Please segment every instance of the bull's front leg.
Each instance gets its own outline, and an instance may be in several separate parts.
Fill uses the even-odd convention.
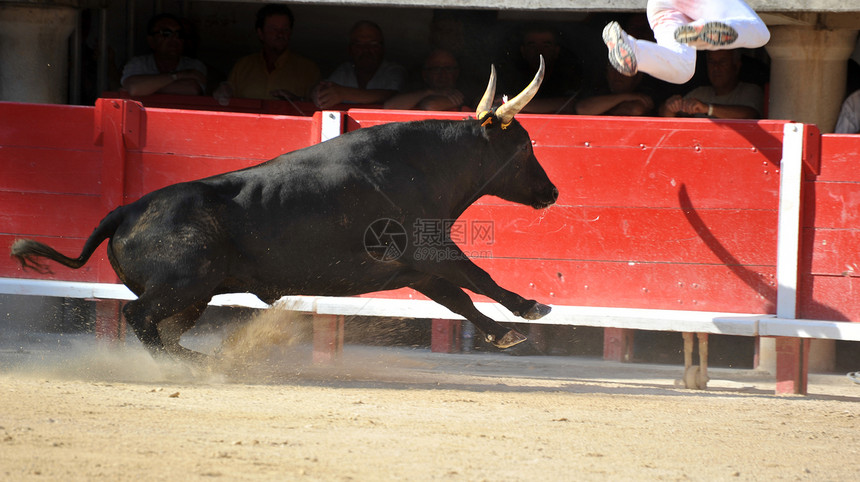
[[[528,320],[537,320],[550,313],[551,307],[538,302],[534,300],[530,300],[499,286],[488,273],[473,263],[459,248],[449,247],[450,255],[447,260],[423,263],[415,267],[421,271],[444,279],[457,286],[488,297],[501,304],[515,315]]]
[[[413,285],[412,287],[432,300],[444,306],[453,312],[458,314],[470,321],[484,333],[488,342],[499,348],[507,348],[521,343],[527,339],[526,337],[515,330],[507,328],[477,310],[470,298],[463,290],[446,280],[435,277],[431,277]]]

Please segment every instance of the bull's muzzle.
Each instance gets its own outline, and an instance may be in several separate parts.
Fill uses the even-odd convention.
[[[552,205],[557,201],[559,194],[558,189],[553,185],[545,192],[540,195],[536,201],[536,202],[531,205],[536,209],[544,209]]]

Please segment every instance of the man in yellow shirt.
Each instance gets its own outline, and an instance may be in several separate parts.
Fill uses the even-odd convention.
[[[291,11],[285,4],[269,4],[258,10],[256,18],[256,31],[262,45],[262,51],[241,58],[233,67],[227,81],[222,83],[212,95],[223,105],[228,105],[230,97],[260,99],[306,99],[311,89],[321,78],[318,66],[312,61],[290,51],[289,42],[294,22],[294,17]]]

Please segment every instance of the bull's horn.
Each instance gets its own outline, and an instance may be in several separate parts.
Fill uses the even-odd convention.
[[[487,88],[483,96],[476,109],[476,117],[480,119],[483,115],[491,110],[494,99],[496,86],[496,73],[494,65],[491,65],[491,72]]]
[[[514,117],[536,94],[542,82],[545,71],[545,62],[541,54],[539,69],[531,83],[517,96],[501,106],[496,111],[496,116],[502,123],[503,127],[511,123]]]

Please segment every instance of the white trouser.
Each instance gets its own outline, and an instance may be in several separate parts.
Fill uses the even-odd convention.
[[[675,30],[680,26],[688,24],[699,25],[712,21],[718,21],[733,27],[738,34],[737,41],[725,46],[707,46],[708,50],[744,48],[757,48],[766,44],[770,37],[767,27],[752,9],[741,0],[648,0],[647,15],[657,43],[631,38],[639,70],[659,79],[678,84],[684,83],[691,79],[695,71],[696,49],[687,45],[676,42],[674,38]]]

